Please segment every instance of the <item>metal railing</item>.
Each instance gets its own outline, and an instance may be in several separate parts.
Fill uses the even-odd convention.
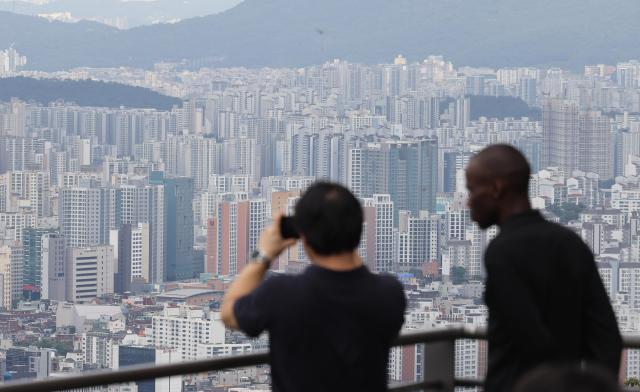
[[[18,381],[0,385],[0,392],[44,392],[88,388],[162,378],[268,364],[269,358],[268,352],[263,351],[255,353],[162,365],[148,364],[128,367],[123,369],[89,372],[71,376],[26,382]],[[389,387],[389,391],[400,392],[408,391],[431,390],[450,392],[456,387],[480,387],[484,382],[480,379],[455,378],[455,344],[458,339],[483,340],[486,336],[486,329],[464,326],[454,327],[404,333],[394,342],[394,346],[401,346],[423,344],[423,380],[404,384],[394,384]],[[640,336],[625,336],[624,347],[628,349],[640,349]]]

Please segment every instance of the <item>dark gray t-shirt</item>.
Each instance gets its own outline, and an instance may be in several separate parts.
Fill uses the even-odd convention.
[[[311,265],[299,276],[281,275],[268,278],[252,293],[238,300],[234,307],[234,314],[241,330],[251,336],[257,336],[266,329],[270,335],[270,355],[273,390],[277,392],[350,391],[387,391],[387,366],[390,344],[396,338],[403,323],[406,303],[403,287],[393,276],[372,274],[365,266],[346,272],[332,271]]]

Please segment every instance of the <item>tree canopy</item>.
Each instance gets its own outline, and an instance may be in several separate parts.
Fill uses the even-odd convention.
[[[0,101],[8,101],[12,98],[17,98],[26,101],[34,101],[45,105],[58,100],[83,106],[105,107],[114,108],[122,107],[135,108],[152,108],[160,110],[170,110],[172,106],[181,104],[181,100],[173,97],[166,96],[145,88],[130,86],[122,84],[89,80],[79,80],[40,79],[21,77],[0,78]]]

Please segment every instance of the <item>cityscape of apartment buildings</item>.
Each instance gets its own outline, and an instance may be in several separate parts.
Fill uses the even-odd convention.
[[[223,293],[236,274],[246,265],[262,231],[277,211],[291,212],[302,192],[316,180],[336,181],[349,187],[362,202],[366,222],[358,251],[371,271],[395,274],[404,284],[409,302],[404,330],[460,324],[484,326],[488,316],[483,301],[483,251],[498,229],[483,231],[472,222],[466,199],[464,168],[474,153],[493,143],[509,143],[525,153],[533,170],[530,187],[531,203],[551,220],[570,226],[591,248],[623,333],[640,333],[640,61],[585,66],[582,74],[557,68],[518,67],[494,69],[455,65],[440,55],[413,62],[400,55],[387,64],[365,65],[338,60],[296,69],[186,69],[179,64],[162,63],[149,70],[126,68],[85,68],[52,73],[19,70],[26,60],[9,48],[10,61],[4,72],[29,76],[111,81],[146,87],[184,100],[171,110],[85,107],[63,102],[43,104],[15,99],[0,103],[0,334],[0,372],[5,379],[44,378],[102,368],[115,369],[138,363],[167,363],[254,351],[267,347],[266,335],[254,340],[224,329],[218,312]],[[269,389],[268,368],[253,368],[139,383],[139,390],[243,391]],[[388,375],[391,381],[412,381],[421,378],[421,348],[410,346],[392,349]],[[482,377],[486,371],[486,342],[457,342],[457,377]],[[487,116],[472,106],[491,97],[523,101],[530,109],[527,116]],[[310,261],[299,244],[275,260],[272,273],[300,273]],[[625,377],[640,377],[640,353],[625,352]]]

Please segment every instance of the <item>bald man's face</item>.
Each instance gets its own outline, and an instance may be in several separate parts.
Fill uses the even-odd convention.
[[[498,222],[499,212],[499,206],[495,183],[485,169],[480,166],[478,160],[472,160],[469,165],[466,171],[467,188],[469,192],[468,205],[471,211],[472,219],[483,229],[488,228]]]

